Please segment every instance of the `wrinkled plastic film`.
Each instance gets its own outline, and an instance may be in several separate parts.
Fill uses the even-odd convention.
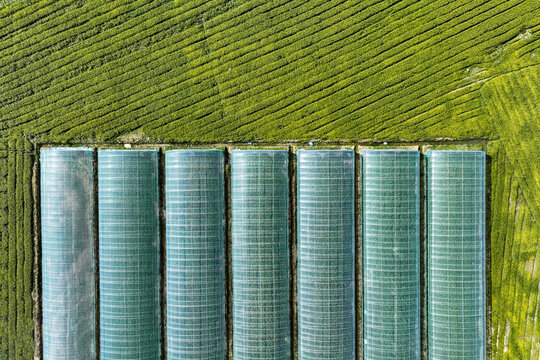
[[[299,360],[316,359],[355,359],[355,189],[355,152],[350,150],[299,150],[297,154],[297,227],[298,241],[297,290],[298,312],[298,356]]]
[[[420,197],[419,152],[411,150],[363,150],[362,155],[362,227],[363,307],[363,355],[365,360],[378,359],[420,359]]]
[[[158,179],[158,152],[151,150],[103,150],[98,152],[99,239],[100,293],[100,331],[101,359],[106,360],[134,359],[141,360],[150,359],[155,360],[160,358],[159,245],[158,210],[159,206]]]
[[[166,152],[166,219],[167,325],[167,359],[226,359],[225,323],[225,261],[224,246],[225,242],[224,199],[224,158],[222,150],[175,150]]]
[[[288,151],[272,150],[234,150],[231,154],[231,167],[232,263],[233,309],[233,356],[235,360],[248,359],[290,359],[289,281],[289,247],[288,196],[289,192],[288,179]]]
[[[427,286],[427,349],[428,359],[486,359],[485,297],[485,153],[478,151],[427,151],[426,156],[426,182]]]
[[[95,286],[94,263],[93,196],[93,157],[92,150],[84,148],[55,148],[41,151],[41,227],[42,249],[42,290],[43,322],[43,360],[81,359],[88,360],[96,359],[95,332]]]

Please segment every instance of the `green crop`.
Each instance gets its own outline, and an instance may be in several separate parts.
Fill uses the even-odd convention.
[[[487,231],[491,263],[488,314],[490,349],[494,358],[529,359],[540,357],[539,287],[540,277],[539,225],[540,213],[539,83],[540,73],[540,3],[533,1],[507,0],[450,1],[308,0],[226,0],[26,1],[0,0],[0,359],[30,359],[34,351],[34,321],[39,319],[37,299],[39,286],[34,257],[34,195],[31,175],[41,144],[121,144],[127,139],[144,143],[255,143],[320,140],[333,141],[410,142],[414,144],[456,145],[450,139],[487,149],[489,222]]]

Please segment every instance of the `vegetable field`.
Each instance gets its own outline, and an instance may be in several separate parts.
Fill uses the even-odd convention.
[[[536,359],[540,357],[540,146],[540,2],[532,0],[442,0],[438,1],[388,0],[188,0],[108,0],[0,0],[0,360],[32,359],[35,343],[34,318],[39,310],[35,251],[37,241],[34,220],[38,210],[32,180],[37,170],[38,150],[42,144],[177,144],[181,146],[209,143],[264,144],[313,141],[316,145],[324,142],[454,145],[458,143],[484,144],[488,155],[488,247],[490,270],[488,277],[488,350],[494,359]]]

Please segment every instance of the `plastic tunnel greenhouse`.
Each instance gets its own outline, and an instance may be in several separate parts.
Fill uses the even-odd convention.
[[[485,153],[478,151],[427,151],[426,156],[426,186],[427,282],[427,359],[486,359],[485,297]]]
[[[420,359],[420,191],[419,152],[414,150],[363,150],[362,155],[363,174],[362,181],[363,290],[363,356],[364,360],[381,359]]]
[[[160,358],[159,251],[159,238],[158,215],[159,204],[158,181],[158,152],[151,150],[100,150],[98,155],[99,233],[100,301],[100,339],[102,360],[155,360]]]
[[[91,360],[96,359],[95,332],[95,299],[93,205],[93,151],[85,148],[56,148],[41,151],[41,224],[42,256],[42,286],[43,360],[63,360],[72,359]]]
[[[316,359],[332,359],[351,360],[355,359],[355,166],[355,152],[351,150],[298,150],[297,155],[297,214],[298,248],[297,283],[298,313],[298,360]]]
[[[361,152],[361,187],[357,189],[356,151],[350,150],[299,150],[296,155],[296,181],[290,188],[290,152],[286,150],[231,150],[229,175],[224,151],[213,149],[186,149],[165,151],[164,188],[158,183],[160,171],[159,152],[155,150],[98,150],[96,160],[90,148],[45,148],[40,151],[42,331],[42,360],[159,360],[165,353],[169,360],[189,359],[238,360],[289,360],[296,349],[299,360],[354,360],[359,355],[364,360],[419,360],[421,356],[421,328],[425,325],[425,347],[427,360],[486,359],[486,287],[485,283],[486,157],[482,151],[429,150],[423,158],[425,254],[420,253],[421,158],[418,150],[392,149],[366,149]],[[290,216],[296,216],[296,299],[290,298],[290,250]],[[357,242],[361,247],[362,295],[356,299],[356,260]],[[421,322],[421,259],[425,260],[425,322]],[[165,239],[165,263],[160,268],[160,244]],[[290,305],[297,300],[297,316],[292,319]],[[362,333],[357,335],[357,315],[361,315]],[[291,325],[296,319],[298,332],[291,335]],[[160,237],[160,210],[162,218],[165,234]],[[164,208],[160,209],[160,193],[164,189]],[[161,322],[161,300],[167,317]],[[291,336],[297,337],[298,348],[293,349]],[[357,225],[361,225],[361,240],[356,238]],[[361,209],[357,205],[357,190],[361,198]],[[230,229],[230,248],[225,240]],[[296,198],[291,194],[296,184]],[[357,303],[363,312],[356,313]],[[230,195],[225,185],[230,183]]]
[[[166,227],[167,319],[167,358],[171,360],[176,359],[226,359],[225,321],[225,258],[224,247],[225,243],[224,194],[224,158],[222,150],[173,150],[166,152],[165,168],[166,174]]]
[[[233,356],[235,360],[243,360],[268,359],[277,360],[290,358],[289,279],[289,214],[288,151],[274,150],[232,150],[231,157],[232,275],[233,297],[232,301],[233,311]]]

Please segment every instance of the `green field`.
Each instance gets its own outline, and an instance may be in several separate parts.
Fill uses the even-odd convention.
[[[307,140],[433,143],[444,140],[481,141],[487,145],[490,188],[491,315],[490,349],[493,359],[540,359],[540,111],[540,2],[534,0],[440,1],[385,0],[194,0],[188,1],[0,0],[0,359],[32,359],[34,350],[34,275],[34,196],[31,180],[39,144],[117,143],[209,143],[286,142],[290,140]]]

